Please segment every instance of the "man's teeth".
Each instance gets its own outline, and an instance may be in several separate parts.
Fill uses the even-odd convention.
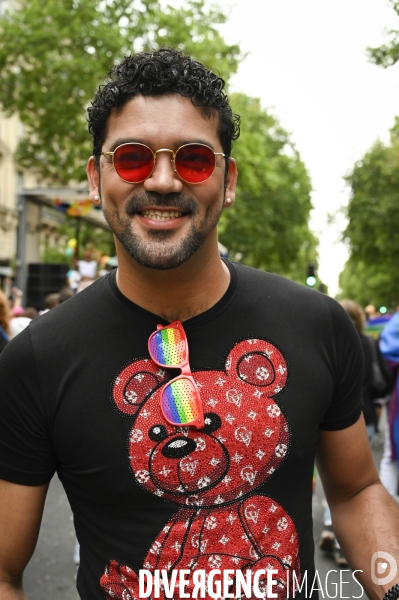
[[[174,211],[147,210],[146,210],[142,212],[142,214],[145,218],[149,218],[155,220],[168,220],[172,218],[176,218],[181,217],[183,213],[182,212]]]

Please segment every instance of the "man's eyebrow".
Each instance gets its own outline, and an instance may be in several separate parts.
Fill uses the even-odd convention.
[[[180,147],[184,145],[191,144],[200,144],[205,145],[213,149],[214,149],[213,145],[209,140],[205,140],[198,138],[194,139],[186,140],[188,139],[178,141],[176,144],[176,150]]]
[[[108,152],[113,152],[118,146],[129,143],[140,143],[144,144],[144,142],[138,139],[126,138],[122,138],[114,141],[109,147]]]
[[[155,151],[160,149],[158,148],[153,148],[146,140],[139,138],[131,139],[133,138],[121,138],[116,140],[112,143],[107,151],[110,152],[114,152],[117,147],[124,144],[133,143],[137,143],[145,145],[149,147]],[[209,140],[205,140],[197,138],[195,139],[185,139],[179,140],[174,144],[175,146],[174,150],[176,150],[180,147],[184,145],[191,144],[202,144],[208,146],[214,150],[213,144]]]

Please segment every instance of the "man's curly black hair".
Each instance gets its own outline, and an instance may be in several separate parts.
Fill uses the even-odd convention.
[[[219,115],[219,126],[218,135],[226,157],[231,155],[232,141],[238,138],[240,131],[240,117],[232,112],[227,96],[223,91],[225,84],[224,80],[182,51],[170,48],[162,48],[153,52],[144,52],[126,56],[123,62],[113,67],[107,77],[105,85],[100,86],[88,110],[89,130],[93,137],[93,152],[97,166],[107,130],[107,121],[112,109],[123,107],[126,102],[138,95],[156,96],[176,93],[188,98],[208,117],[216,111]]]

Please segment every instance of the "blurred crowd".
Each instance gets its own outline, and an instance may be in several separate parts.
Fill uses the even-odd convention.
[[[65,285],[57,292],[48,294],[45,298],[43,307],[39,310],[34,307],[25,305],[23,292],[15,286],[11,287],[11,293],[7,295],[0,289],[0,353],[6,347],[7,343],[27,327],[32,320],[61,304],[93,283],[97,278],[105,275],[113,268],[117,266],[115,260],[107,256],[102,256],[92,247],[88,247],[84,250],[82,259],[75,259],[66,275]]]
[[[355,301],[346,299],[340,302],[342,306],[352,321],[359,335],[364,367],[362,387],[363,413],[370,445],[373,445],[378,433],[384,434],[383,454],[379,469],[379,473],[381,481],[390,494],[398,501],[399,415],[398,389],[399,359],[399,306],[394,314],[381,313],[372,305],[368,305],[364,309]],[[330,509],[324,499],[324,525],[319,542],[320,548],[332,556],[339,567],[346,567],[348,563],[337,541],[333,530]],[[386,425],[383,432],[380,432],[381,413],[386,410]]]

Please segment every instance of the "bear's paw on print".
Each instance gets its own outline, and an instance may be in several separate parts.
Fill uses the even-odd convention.
[[[163,385],[172,377],[172,373],[159,367],[150,359],[137,360],[123,368],[113,383],[112,396],[115,406],[123,415],[133,417],[133,425],[129,435],[128,449],[131,468],[137,483],[149,492],[182,506],[153,542],[143,565],[146,570],[165,569],[169,573],[174,569],[205,569],[206,573],[215,568],[241,570],[277,569],[278,588],[274,590],[282,598],[286,596],[287,571],[295,570],[299,582],[298,540],[294,523],[282,507],[270,497],[256,493],[256,489],[272,475],[281,463],[289,450],[290,433],[284,414],[274,399],[283,389],[287,380],[287,365],[281,352],[266,340],[250,339],[236,344],[228,355],[224,371],[196,371],[193,375],[199,389],[204,409],[204,429],[172,426],[163,417],[160,407],[160,397]],[[137,574],[127,566],[111,560],[100,581],[107,599],[132,600],[139,597]],[[192,579],[186,591],[193,589]]]

